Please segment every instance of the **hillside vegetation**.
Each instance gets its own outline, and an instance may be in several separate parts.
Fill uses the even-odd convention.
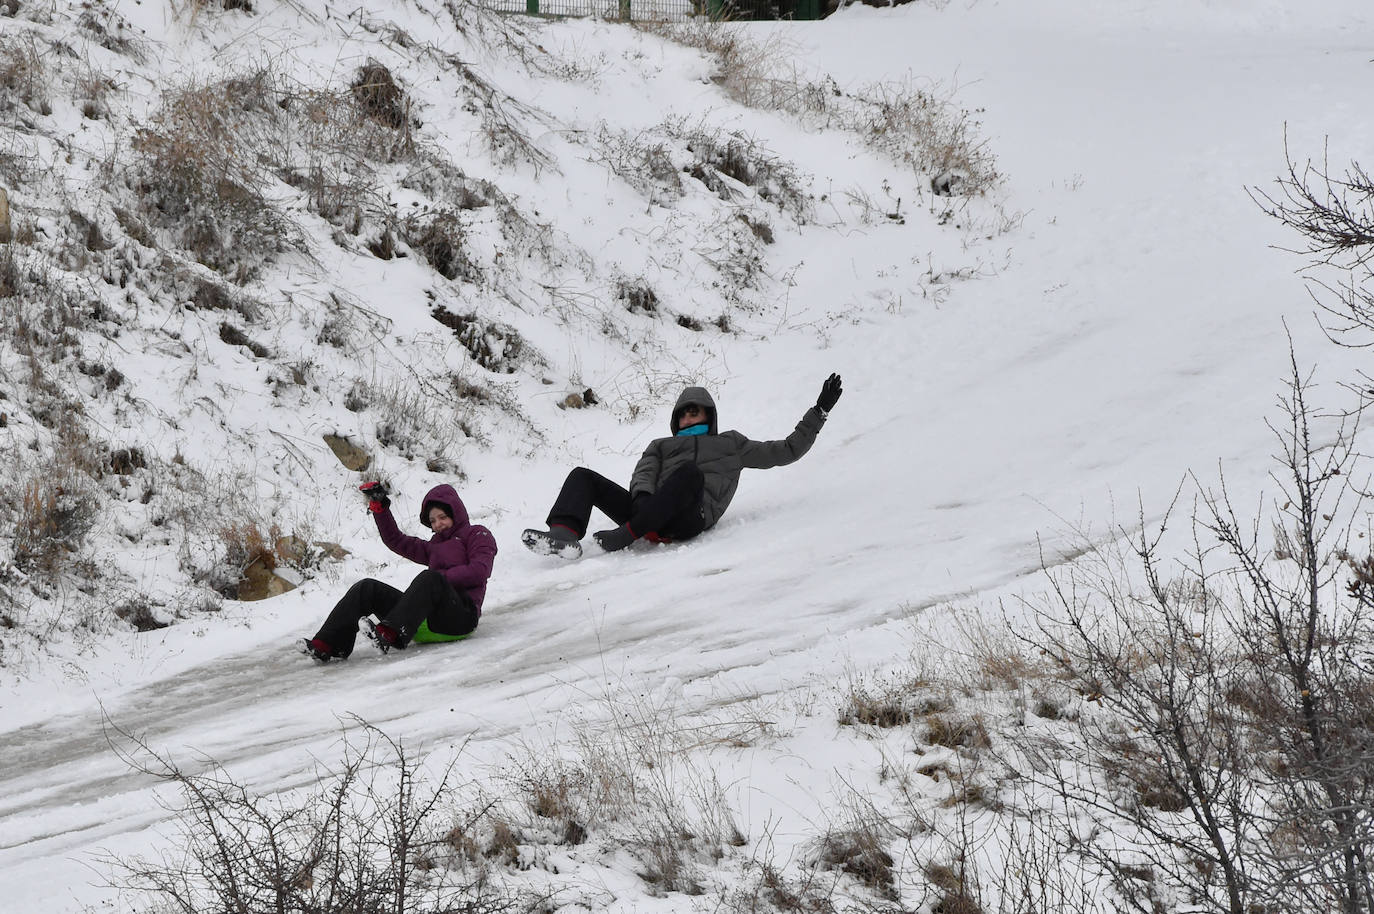
[[[316,515],[319,502],[368,477],[463,479],[465,456],[499,442],[518,458],[544,446],[554,411],[590,408],[626,421],[713,371],[714,338],[765,333],[785,303],[787,279],[770,249],[808,224],[899,224],[912,210],[933,223],[967,220],[966,201],[996,186],[998,174],[969,114],[927,88],[886,84],[842,92],[822,75],[806,76],[775,42],[764,46],[717,23],[588,27],[625,55],[584,54],[575,37],[529,18],[497,16],[476,3],[418,1],[339,12],[328,5],[20,5],[8,15],[0,45],[0,185],[8,190],[10,243],[0,246],[0,389],[11,495],[0,504],[0,612],[6,631],[0,663],[12,665],[37,643],[121,625],[153,628],[286,588],[347,553]],[[843,188],[823,186],[787,150],[730,126],[739,105],[776,109],[802,129],[834,131],[884,165]],[[586,97],[628,81],[678,93],[678,71],[714,87],[698,113],[673,109],[633,129],[583,113]]]

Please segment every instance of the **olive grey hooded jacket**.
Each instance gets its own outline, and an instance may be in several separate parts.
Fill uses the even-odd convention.
[[[635,468],[629,488],[632,496],[654,492],[667,477],[687,463],[696,463],[705,477],[702,512],[706,530],[715,525],[727,508],[735,494],[742,468],[765,469],[794,463],[809,451],[826,419],[825,414],[815,407],[809,409],[786,439],[770,441],[753,441],[737,431],[718,433],[716,406],[710,394],[702,387],[692,386],[684,389],[673,408],[670,424],[673,436],[656,439],[649,444]],[[678,435],[676,425],[677,412],[690,403],[702,406],[708,418],[708,433],[700,435]]]

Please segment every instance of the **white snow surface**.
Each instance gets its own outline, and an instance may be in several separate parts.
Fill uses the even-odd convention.
[[[469,63],[550,117],[533,136],[557,168],[500,168],[484,158],[467,117],[439,86],[417,86],[430,134],[599,263],[649,276],[697,247],[573,139],[602,125],[636,134],[674,115],[742,130],[810,177],[818,218],[801,227],[778,218],[759,309],[736,316],[737,334],[705,332],[635,364],[580,325],[520,325],[568,383],[513,379],[543,438],[493,420],[487,446],[463,445],[461,491],[474,521],[491,527],[501,547],[480,627],[468,641],[381,657],[363,645],[348,662],[316,666],[295,651],[353,580],[370,575],[402,586],[418,569],[384,550],[352,489],[358,480],[317,454],[320,433],[355,421],[347,411],[307,416],[253,393],[225,408],[292,435],[311,457],[297,466],[265,447],[260,490],[353,554],[289,594],[147,633],[122,632],[60,642],[4,674],[0,715],[0,912],[124,909],[99,862],[102,854],[155,851],[172,839],[172,792],[133,772],[107,745],[107,720],[193,768],[212,759],[255,791],[300,788],[340,754],[340,734],[356,717],[443,760],[461,749],[461,769],[475,778],[519,746],[554,743],[606,694],[626,694],[689,714],[757,697],[793,710],[781,737],[726,759],[743,834],[794,849],[824,820],[836,782],[876,783],[872,753],[833,720],[831,688],[919,653],[957,653],[965,626],[1041,585],[1040,563],[1062,561],[1076,533],[1156,520],[1189,470],[1210,482],[1223,472],[1241,504],[1256,503],[1272,467],[1271,418],[1293,348],[1332,396],[1363,358],[1324,340],[1287,234],[1246,195],[1284,172],[1284,141],[1296,157],[1369,158],[1373,19],[1364,0],[982,0],[885,8],[850,7],[822,22],[733,25],[846,88],[888,80],[934,86],[977,114],[1005,183],[942,224],[924,179],[863,149],[852,137],[735,104],[712,81],[703,55],[611,22],[563,21],[543,25],[540,41],[597,65],[595,80],[520,79],[496,53]],[[846,390],[810,454],[789,468],[746,472],[732,507],[717,528],[690,543],[587,556],[569,564],[525,552],[519,530],[541,523],[566,470],[581,463],[624,481],[645,443],[665,432],[668,407],[683,383],[705,383],[717,398],[721,425],[760,439],[785,436],[834,371]],[[112,6],[147,34],[161,73],[214,73],[270,48],[300,76],[348,71],[371,53],[357,15],[320,2],[262,3],[254,15],[201,29],[159,2],[122,0]],[[387,263],[334,247],[319,271],[269,267],[263,294],[317,300],[336,287],[395,321],[378,345],[419,374],[455,355],[429,322],[426,290],[445,284],[415,258]],[[196,378],[157,351],[125,352],[118,363],[143,397],[181,418],[186,456],[211,466],[222,443],[213,412],[188,405],[257,383],[242,357],[214,355]],[[612,910],[696,910],[701,899],[650,896],[613,860],[592,877]],[[401,528],[415,534],[419,494],[448,477],[393,459]],[[664,304],[682,313],[713,295],[709,270],[667,272]],[[844,193],[855,186],[900,208],[904,222],[865,223]],[[458,50],[417,4],[370,9]],[[581,386],[603,394],[602,408],[561,411],[554,402]],[[73,143],[99,148],[99,130],[71,114]],[[128,74],[131,96],[154,102],[147,74]],[[131,569],[155,593],[159,568]],[[475,291],[439,291],[460,310]]]

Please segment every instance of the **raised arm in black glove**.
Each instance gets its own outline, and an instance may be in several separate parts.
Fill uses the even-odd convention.
[[[838,374],[832,373],[824,383],[816,404],[817,408],[823,413],[829,414],[842,394],[841,379]]]

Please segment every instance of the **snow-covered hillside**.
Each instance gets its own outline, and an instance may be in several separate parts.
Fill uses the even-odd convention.
[[[1363,358],[1325,341],[1284,232],[1246,194],[1284,172],[1285,156],[1356,160],[1369,149],[1370,15],[1356,0],[1099,4],[1078,0],[853,6],[822,22],[646,27],[496,16],[468,3],[394,0],[346,10],[319,0],[210,5],[123,1],[19,6],[0,20],[0,167],[15,243],[0,247],[0,444],[12,470],[0,550],[0,911],[145,910],[100,860],[176,849],[179,793],[129,765],[130,735],[194,773],[216,763],[252,792],[297,799],[365,742],[364,723],[460,775],[458,820],[489,850],[502,832],[471,810],[510,802],[564,757],[569,771],[616,770],[633,797],[581,810],[587,841],[547,835],[510,812],[511,853],[476,854],[507,883],[569,910],[787,909],[761,889],[771,871],[806,904],[932,906],[957,845],[964,752],[917,727],[878,731],[838,721],[847,702],[889,672],[994,735],[1013,716],[1016,688],[954,689],[1016,596],[1044,589],[1041,571],[1139,518],[1157,522],[1186,472],[1225,477],[1240,503],[1253,504],[1272,468],[1271,407],[1286,374],[1289,341],[1332,396]],[[567,469],[582,464],[623,479],[686,383],[712,390],[724,425],[764,439],[789,433],[833,370],[846,390],[811,453],[793,467],[748,473],[725,520],[698,541],[559,563],[522,550],[519,530],[541,523]],[[357,577],[405,583],[416,570],[383,549],[354,487],[381,476],[409,533],[428,487],[451,481],[501,546],[480,629],[466,642],[318,666],[294,651]],[[897,859],[890,884],[826,857],[830,834],[874,834]],[[223,597],[264,547],[295,590],[253,603]],[[656,870],[644,828],[689,830],[678,876]],[[365,471],[346,467],[328,441],[345,441],[371,460]],[[935,195],[931,179],[955,168],[964,193]],[[979,846],[984,866],[1011,855],[995,841]]]

